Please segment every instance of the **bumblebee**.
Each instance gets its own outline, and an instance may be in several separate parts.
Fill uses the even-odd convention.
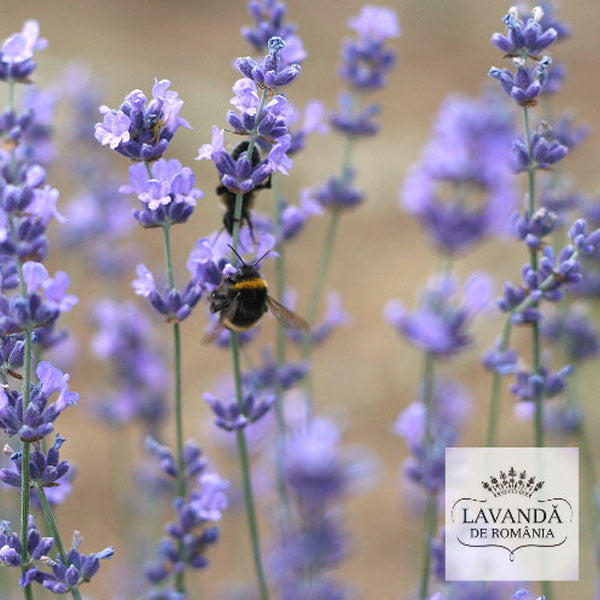
[[[223,227],[232,237],[235,220],[235,214],[236,194],[232,192],[224,185],[219,185],[216,189],[217,195],[221,198],[221,202],[225,210],[223,217]],[[258,190],[271,188],[271,175],[265,182],[256,186],[253,190],[243,195],[242,204],[241,219],[242,225],[245,221],[250,231],[251,236],[254,242],[253,225],[250,216],[250,211],[253,207],[255,198],[255,192]],[[249,141],[243,141],[236,145],[231,154],[232,158],[236,160],[244,153],[248,151]],[[261,161],[260,153],[255,145],[252,152],[251,163],[254,169]]]
[[[246,264],[235,250],[234,252],[242,264],[235,274],[225,277],[216,290],[211,294],[209,307],[212,313],[219,313],[219,321],[204,337],[202,342],[207,343],[214,341],[224,328],[238,332],[246,331],[256,326],[265,312],[269,311],[285,326],[292,329],[301,329],[305,331],[309,331],[308,323],[301,317],[278,302],[269,295],[267,284],[257,267],[265,255],[250,265]]]

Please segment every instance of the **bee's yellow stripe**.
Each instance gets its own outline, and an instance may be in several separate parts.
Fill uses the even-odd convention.
[[[236,290],[268,288],[265,280],[261,278],[250,279],[241,281],[231,286],[231,289]]]

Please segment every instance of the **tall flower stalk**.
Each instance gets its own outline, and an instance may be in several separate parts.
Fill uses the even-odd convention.
[[[529,254],[529,266],[532,278],[540,267],[539,255],[542,248],[542,238],[550,233],[556,226],[556,217],[546,209],[538,206],[536,199],[536,174],[539,169],[547,168],[562,159],[569,149],[550,137],[542,124],[534,133],[530,121],[530,108],[536,105],[547,81],[552,60],[547,56],[539,55],[558,39],[558,31],[543,21],[544,11],[536,6],[528,17],[521,19],[516,8],[512,8],[504,19],[508,32],[507,36],[497,33],[492,36],[492,43],[514,62],[517,71],[514,75],[510,70],[490,69],[490,75],[501,83],[503,89],[522,109],[525,136],[514,143],[516,169],[527,173],[527,202],[523,217],[515,216],[515,233],[526,243]],[[543,378],[539,320],[536,313],[535,318],[527,319],[531,329],[531,378]],[[543,403],[543,389],[538,386],[531,399],[535,403],[534,440],[536,446],[544,446]],[[499,378],[505,368],[499,370],[492,365],[494,373],[488,430],[488,441],[496,443],[495,422],[500,386]],[[511,325],[506,323],[500,343],[496,350],[499,356],[506,356],[508,340]]]
[[[122,193],[136,193],[142,207],[134,212],[134,217],[142,227],[150,229],[162,228],[165,263],[166,283],[162,290],[156,286],[153,274],[142,264],[137,267],[137,279],[132,283],[136,294],[147,298],[155,310],[165,317],[172,330],[173,340],[173,358],[176,466],[175,470],[177,505],[180,509],[186,503],[189,472],[186,463],[183,426],[182,366],[180,323],[189,316],[202,295],[202,287],[191,280],[181,292],[177,289],[171,244],[171,226],[186,222],[193,212],[197,199],[203,195],[200,189],[194,187],[195,180],[192,170],[173,159],[167,160],[162,157],[178,128],[191,126],[179,115],[183,102],[172,89],[168,80],[155,80],[150,101],[140,90],[131,91],[117,110],[101,107],[104,117],[103,122],[96,125],[95,136],[100,143],[137,162],[130,169],[130,185],[122,186]],[[197,568],[190,556],[183,536],[175,536],[178,560],[184,567],[174,569],[174,585],[177,593],[185,593],[185,565]]]
[[[9,438],[18,435],[22,443],[21,451],[16,452],[7,444],[4,449],[13,464],[11,469],[0,469],[0,479],[3,483],[20,489],[20,534],[11,533],[9,521],[2,521],[0,528],[0,565],[21,568],[20,584],[27,599],[33,599],[33,582],[57,594],[70,594],[76,600],[82,598],[78,587],[90,580],[100,566],[99,559],[112,557],[112,548],[87,556],[78,553],[80,541],[66,553],[45,488],[67,486],[70,468],[68,461],[60,461],[60,449],[65,439],[58,435],[51,446],[45,439],[54,429],[54,422],[67,407],[77,403],[78,395],[67,388],[69,376],[44,360],[35,366],[37,382],[33,382],[34,337],[38,346],[45,344],[47,348],[58,340],[54,327],[60,314],[69,310],[77,303],[77,298],[67,293],[70,278],[61,270],[52,278],[42,263],[47,251],[46,229],[53,219],[63,220],[57,209],[58,191],[47,184],[45,169],[32,161],[44,152],[31,151],[35,142],[33,132],[41,123],[32,111],[16,112],[16,84],[27,80],[35,69],[34,52],[46,47],[46,41],[40,38],[37,21],[27,21],[21,33],[14,34],[5,41],[0,52],[0,79],[8,81],[9,93],[8,111],[3,116],[1,133],[5,144],[0,167],[0,213],[2,224],[2,241],[0,245],[2,260],[0,334],[1,338],[3,387],[0,396],[0,426]],[[52,537],[42,538],[29,509],[32,493],[41,506]],[[49,555],[53,545],[59,551],[55,561]],[[21,380],[21,391],[12,386],[12,379]],[[43,131],[39,142],[47,142],[47,130]]]
[[[219,172],[222,184],[235,198],[231,236],[231,248],[230,265],[225,265],[224,269],[234,268],[240,248],[240,238],[245,196],[263,184],[277,169],[286,175],[292,163],[286,154],[291,144],[291,137],[287,129],[287,117],[289,110],[285,97],[274,91],[293,82],[301,71],[298,64],[285,64],[282,57],[286,44],[282,37],[270,37],[267,42],[268,53],[260,63],[249,57],[237,59],[236,66],[245,78],[235,83],[234,90],[236,97],[231,101],[239,112],[230,111],[226,118],[237,134],[248,135],[247,148],[235,158],[224,149],[224,131],[214,127],[212,144],[206,144],[199,149],[198,159],[208,158],[214,162]],[[274,398],[253,416],[251,398],[244,389],[241,369],[238,331],[229,331],[229,345],[231,349],[236,407],[235,411],[236,421],[232,424],[220,423],[225,428],[235,429],[247,518],[258,588],[261,600],[266,600],[269,596],[264,570],[250,470],[250,464],[244,428],[248,421],[260,418],[274,402]],[[221,421],[225,414],[217,401],[208,399]],[[259,149],[268,152],[266,159],[261,159]],[[248,226],[251,239],[256,232]],[[269,95],[274,97],[267,102]]]
[[[352,162],[352,152],[355,143],[358,139],[375,135],[380,128],[374,118],[380,111],[379,105],[372,103],[364,107],[357,106],[359,101],[368,92],[376,91],[386,86],[388,74],[396,63],[396,52],[387,47],[388,41],[401,35],[395,11],[387,8],[369,5],[363,7],[358,15],[348,20],[348,26],[356,36],[343,42],[339,75],[348,89],[340,94],[338,111],[331,116],[329,124],[343,136],[341,165],[339,175],[332,177],[319,187],[312,190],[311,195],[322,207],[330,212],[317,267],[307,306],[306,319],[313,328],[322,305],[325,286],[337,238],[340,218],[346,210],[355,206],[363,200],[363,196],[353,185],[355,174]],[[313,346],[316,342],[313,334],[305,337],[302,354],[305,360],[310,360]],[[306,385],[309,419],[313,409],[311,377],[306,379]]]
[[[412,404],[400,414],[394,431],[407,440],[411,455],[405,466],[406,479],[418,486],[423,495],[423,538],[418,593],[420,599],[429,599],[439,498],[444,482],[444,450],[456,441],[466,407],[466,393],[454,384],[444,381],[440,372],[441,361],[466,350],[471,341],[468,328],[474,316],[485,308],[491,296],[491,280],[481,273],[470,275],[461,290],[451,272],[453,263],[461,254],[479,244],[488,236],[501,234],[514,200],[508,151],[512,128],[510,116],[502,106],[487,99],[470,99],[454,96],[445,100],[435,121],[434,134],[418,163],[411,168],[402,188],[401,199],[404,208],[418,219],[440,256],[440,270],[420,296],[417,310],[410,315],[399,300],[388,303],[385,312],[387,320],[412,345],[421,350],[423,365],[418,402]]]

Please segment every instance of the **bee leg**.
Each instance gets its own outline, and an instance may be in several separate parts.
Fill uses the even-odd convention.
[[[210,307],[211,312],[216,313],[228,308],[229,307],[231,303],[229,300],[225,299],[214,299],[214,297]]]
[[[211,295],[210,302],[210,309],[212,313],[219,312],[229,307],[231,303],[231,299],[225,294],[221,294],[216,291]]]

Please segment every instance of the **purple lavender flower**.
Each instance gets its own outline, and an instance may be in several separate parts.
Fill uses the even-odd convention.
[[[487,99],[470,99],[452,95],[442,105],[434,126],[435,135],[426,148],[421,160],[409,173],[401,193],[404,208],[418,218],[433,243],[445,252],[460,252],[471,247],[487,235],[503,233],[516,196],[510,165],[509,147],[513,136],[511,116],[501,104]]]
[[[243,383],[254,391],[269,391],[286,390],[290,389],[299,383],[306,375],[309,369],[307,363],[293,363],[291,362],[280,364],[273,359],[271,353],[268,349],[264,349],[262,353],[262,364],[246,372],[243,376]]]
[[[518,287],[510,283],[505,283],[503,296],[498,303],[498,307],[504,312],[510,313],[513,323],[529,323],[539,320],[540,316],[538,305],[541,300],[556,302],[562,299],[564,295],[564,286],[576,284],[580,282],[582,278],[580,256],[590,256],[597,252],[600,242],[600,229],[588,234],[587,223],[582,219],[578,219],[568,232],[572,243],[563,248],[557,256],[549,245],[543,248],[537,270],[527,263],[523,268],[522,272],[523,284]]]
[[[0,388],[0,426],[9,437],[18,434],[23,441],[32,442],[38,441],[53,431],[53,423],[63,410],[77,403],[79,398],[78,394],[69,390],[68,384],[69,376],[46,361],[41,361],[35,371],[40,382],[36,385],[31,387],[31,395],[28,407],[23,411],[22,395],[15,390],[4,391]],[[49,405],[49,400],[57,392],[55,402]]]
[[[570,114],[566,114],[553,121],[552,127],[548,135],[562,145],[572,150],[582,144],[585,139],[589,136],[590,132],[589,127],[585,125],[576,126],[574,116]]]
[[[544,12],[540,6],[533,8],[530,16],[526,19],[520,19],[517,7],[512,7],[503,19],[508,31],[507,36],[497,33],[493,34],[491,41],[498,49],[506,53],[507,57],[518,58],[537,58],[539,54],[558,39],[558,31],[548,25],[548,20],[542,23]]]
[[[311,523],[303,530],[295,531],[279,543],[272,552],[271,567],[275,577],[283,600],[344,600],[349,596],[345,587],[321,571],[335,568],[346,556],[348,552],[347,535],[335,515],[314,515]],[[301,575],[308,570],[314,574],[309,580]]]
[[[330,116],[330,123],[334,128],[350,138],[370,137],[378,133],[379,129],[379,123],[373,118],[380,114],[380,105],[373,103],[369,104],[359,111],[355,110],[355,100],[353,94],[346,92],[342,92],[339,96],[339,107],[338,112],[334,113]]]
[[[250,135],[256,127],[257,133],[257,143],[263,147],[268,147],[284,136],[288,134],[287,124],[294,119],[296,110],[287,100],[283,94],[278,94],[264,104],[259,123],[257,121],[260,104],[260,91],[255,82],[248,78],[244,78],[237,81],[232,88],[235,95],[231,100],[231,104],[236,107],[238,113],[232,110],[228,111],[226,117],[228,123],[237,135]]]
[[[132,286],[136,294],[144,297],[148,299],[157,312],[166,316],[168,322],[180,322],[184,320],[189,316],[201,297],[202,293],[202,289],[200,285],[191,281],[185,286],[181,292],[175,288],[165,286],[162,292],[157,289],[153,274],[142,264],[137,267],[136,272],[138,277],[132,281]]]
[[[434,386],[432,418],[430,424],[430,442],[427,446],[425,439],[425,422],[426,408],[424,402],[418,401],[408,406],[398,417],[392,430],[395,434],[405,439],[412,455],[404,462],[404,473],[410,480],[429,493],[436,493],[443,487],[445,470],[445,448],[454,444],[465,420],[470,402],[469,396],[464,388],[450,381],[437,381]]]
[[[326,209],[333,210],[348,209],[353,208],[362,202],[365,195],[355,188],[352,184],[355,174],[354,169],[349,169],[341,176],[332,176],[326,180],[324,184],[312,190],[312,199]]]
[[[51,487],[59,485],[58,481],[68,473],[70,466],[68,461],[60,461],[60,448],[66,439],[57,434],[54,442],[46,453],[39,447],[35,449],[30,456],[30,477],[32,483],[46,487]],[[22,453],[16,452],[11,455],[10,459],[14,464],[15,470],[0,469],[0,480],[8,485],[19,488],[21,487],[22,461]]]
[[[199,239],[189,256],[187,266],[192,281],[206,291],[211,292],[221,283],[224,271],[229,263],[231,238],[226,232],[221,233],[215,232],[208,237]],[[263,256],[274,248],[276,241],[271,233],[272,227],[270,220],[266,223],[259,219],[255,219],[255,233],[260,234],[256,244],[248,228],[244,228],[240,231],[239,250],[242,255],[247,254],[253,255],[255,260]],[[271,252],[270,256],[275,257],[277,253]],[[249,264],[252,259],[245,259]]]
[[[287,600],[299,600],[303,598],[315,598],[342,599],[347,597],[346,589],[330,577],[327,571],[337,566],[347,554],[347,536],[336,513],[331,508],[349,489],[356,477],[357,463],[345,450],[341,443],[340,430],[334,422],[324,418],[316,418],[306,423],[298,423],[291,427],[285,452],[283,458],[285,475],[291,489],[298,498],[299,519],[293,523],[292,529],[277,545],[272,554],[271,565],[281,596]],[[311,572],[310,582],[305,577],[305,572]]]
[[[302,113],[296,109],[287,119],[287,126],[295,125],[301,121],[300,125],[295,127],[290,132],[292,137],[290,147],[287,154],[292,155],[301,150],[305,147],[307,137],[314,133],[325,134],[328,130],[324,121],[325,109],[322,103],[313,99],[307,103]]]
[[[161,444],[151,436],[147,436],[145,443],[147,451],[160,461],[161,471],[172,479],[176,479],[178,475],[178,467],[177,462],[170,448]],[[196,442],[192,440],[188,440],[185,445],[183,457],[184,469],[184,477],[191,478],[200,474],[205,468],[207,464],[202,455],[202,453]]]
[[[387,74],[395,64],[396,58],[396,52],[386,47],[387,40],[400,37],[400,29],[396,13],[390,8],[365,5],[357,16],[348,19],[348,27],[355,32],[356,38],[346,41],[342,47],[342,64],[340,68],[340,76],[352,87],[358,90],[372,90],[381,88],[386,84]]]
[[[529,592],[524,588],[519,588],[510,596],[514,600],[530,600]],[[544,600],[544,596],[541,596],[536,599],[539,600]]]
[[[296,29],[295,24],[285,22],[287,8],[285,4],[276,0],[251,0],[248,4],[247,8],[255,23],[253,27],[243,27],[241,31],[242,35],[253,47],[257,53],[263,53],[270,38],[281,37],[287,45],[281,50],[282,63],[287,66],[294,63],[301,63],[307,56],[299,37],[294,33]]]
[[[193,212],[197,199],[203,197],[203,192],[194,186],[195,177],[191,169],[187,167],[182,167],[180,162],[175,159],[166,160],[160,159],[152,165],[152,177],[150,177],[144,164],[135,164],[129,168],[130,185],[121,186],[119,191],[124,194],[135,193],[140,201],[143,208],[132,213],[136,220],[144,227],[148,228],[169,226],[173,224],[186,222]]]
[[[171,82],[165,79],[160,81],[156,79],[152,91],[152,99],[148,100],[141,90],[134,90],[125,97],[123,104],[116,110],[101,105],[100,111],[104,116],[103,122],[95,125],[95,137],[103,145],[107,145],[112,149],[129,158],[142,161],[155,161],[163,155],[175,133],[180,126],[191,129],[189,123],[179,115],[183,102],[175,91],[169,90]]]
[[[23,548],[18,534],[11,532],[10,522],[6,521],[0,521],[0,566],[13,567],[24,567],[19,583],[20,587],[25,587],[35,580],[40,573],[38,566],[31,563],[31,561],[38,561],[49,553],[55,540],[51,537],[42,537],[36,526],[34,516],[30,514],[28,519],[27,542],[27,552],[29,560],[27,564],[23,564]]]
[[[55,89],[44,90],[35,86],[27,87],[22,100],[22,106],[24,111],[33,115],[32,124],[24,131],[23,144],[18,149],[20,159],[26,159],[34,163],[45,165],[50,163],[56,158],[56,150],[53,138],[53,128],[56,105],[59,99],[59,92]]]
[[[544,319],[541,330],[543,334],[551,341],[562,344],[570,362],[579,363],[595,357],[600,351],[599,333],[593,321],[578,306],[573,306],[563,312],[557,313],[553,316]]]
[[[511,219],[511,225],[516,237],[524,241],[528,247],[537,250],[542,248],[544,238],[550,235],[556,228],[558,224],[558,216],[546,207],[542,206],[531,216],[527,210],[522,215],[519,213],[514,213]]]
[[[238,58],[236,64],[239,71],[246,77],[254,81],[257,85],[272,88],[284,87],[292,83],[298,76],[301,70],[301,66],[297,64],[284,65],[281,56],[281,51],[286,47],[286,42],[280,37],[271,37],[267,43],[268,53],[260,64],[250,57]]]
[[[209,523],[219,521],[228,503],[226,492],[230,484],[214,472],[210,473],[203,472],[207,464],[201,457],[201,450],[192,442],[187,443],[184,455],[186,470],[184,476],[189,489],[187,498],[177,498],[174,504],[176,519],[165,526],[167,536],[159,542],[157,550],[157,561],[145,565],[145,576],[151,584],[161,584],[149,593],[150,598],[171,600],[184,597],[173,588],[165,586],[171,578],[187,568],[201,569],[209,565],[205,555],[208,548],[218,540],[218,527],[208,526]],[[147,447],[160,461],[162,471],[173,478],[177,477],[176,461],[171,451],[150,438],[147,441]]]
[[[29,20],[25,22],[21,32],[13,34],[4,41],[0,53],[0,79],[4,80],[25,81],[33,72],[37,66],[33,58],[34,52],[44,50],[47,46],[47,40],[39,37],[39,26],[36,20]]]
[[[439,533],[438,537],[431,540],[430,546],[430,550],[432,562],[432,573],[439,581],[443,582],[446,580],[445,573],[445,530],[442,528]]]
[[[274,404],[276,397],[274,394],[258,396],[252,392],[248,392],[244,397],[243,405],[240,407],[234,399],[226,404],[222,402],[211,394],[207,393],[203,395],[204,400],[208,403],[215,415],[215,425],[227,431],[235,431],[243,429],[249,424],[258,421],[266,415]]]
[[[10,299],[4,296],[0,297],[0,330],[4,335],[23,331],[27,329],[31,330],[51,325],[58,317],[60,313],[69,311],[78,301],[77,297],[67,293],[66,290],[70,282],[67,274],[62,271],[57,272],[54,278],[49,277],[47,270],[41,263],[29,261],[23,265],[23,274],[26,293],[26,297],[15,296]]]
[[[285,453],[285,469],[288,482],[292,488],[306,504],[320,506],[337,498],[347,489],[351,479],[351,474],[340,452],[341,435],[338,429],[333,422],[326,419],[313,419],[307,429],[300,429],[290,436]]]
[[[284,136],[274,145],[266,158],[254,161],[247,157],[246,153],[243,153],[235,160],[230,153],[225,150],[224,143],[224,130],[220,130],[214,125],[212,131],[212,144],[204,144],[199,150],[196,160],[208,159],[213,161],[219,172],[222,184],[231,192],[245,194],[253,190],[265,181],[272,172],[279,170],[286,174],[290,164],[290,160],[285,152],[289,149],[291,139],[289,135]]]
[[[108,547],[101,551],[87,555],[80,553],[79,548],[83,539],[77,530],[73,536],[73,546],[67,553],[65,562],[59,555],[54,560],[46,556],[42,561],[52,569],[52,573],[37,573],[35,579],[47,589],[57,594],[67,594],[74,588],[90,581],[100,568],[100,560],[112,558],[114,551],[113,547]]]
[[[546,169],[563,159],[567,155],[569,148],[563,145],[556,139],[552,140],[547,138],[547,131],[545,127],[540,127],[533,135],[531,139],[531,154],[529,151],[528,146],[522,139],[516,139],[513,143],[514,167],[517,172],[527,171],[531,169]]]
[[[543,367],[538,372],[534,373],[523,371],[517,373],[515,382],[511,387],[511,392],[522,400],[531,401],[541,397],[547,398],[551,398],[558,395],[565,389],[566,383],[566,376],[570,374],[572,369],[569,365],[556,372],[549,372],[547,368]]]
[[[504,92],[520,105],[526,107],[536,105],[536,99],[542,91],[548,75],[549,68],[552,63],[550,57],[545,56],[532,68],[527,67],[524,60],[520,58],[514,59],[517,66],[517,71],[515,75],[508,69],[502,70],[496,67],[489,68],[489,76],[499,81]]]
[[[307,222],[311,217],[323,215],[323,207],[313,198],[312,190],[304,188],[300,193],[300,199],[298,205],[289,204],[282,198],[281,223],[281,237],[283,241],[289,241],[296,238],[303,229]]]
[[[502,350],[498,348],[487,351],[482,357],[482,364],[489,370],[501,375],[505,375],[515,373],[518,367],[518,353],[514,350]]]
[[[114,391],[102,394],[93,404],[95,413],[110,423],[122,424],[137,419],[145,423],[151,431],[166,413],[166,398],[167,372],[161,356],[156,349],[147,317],[131,302],[118,302],[107,299],[95,304],[93,316],[97,328],[91,343],[92,351],[98,360],[109,360],[114,371]]]
[[[21,334],[15,335],[3,336],[0,341],[0,367],[6,370],[9,374],[23,366],[25,345],[23,337]]]
[[[385,308],[385,316],[389,323],[413,345],[437,356],[448,356],[458,352],[468,345],[471,340],[467,330],[474,316],[486,309],[491,299],[491,281],[488,276],[481,274],[473,274],[465,282],[462,292],[462,298],[457,302],[457,284],[450,276],[443,276],[432,280],[420,299],[419,307],[415,313],[409,315],[399,301],[390,301]]]

